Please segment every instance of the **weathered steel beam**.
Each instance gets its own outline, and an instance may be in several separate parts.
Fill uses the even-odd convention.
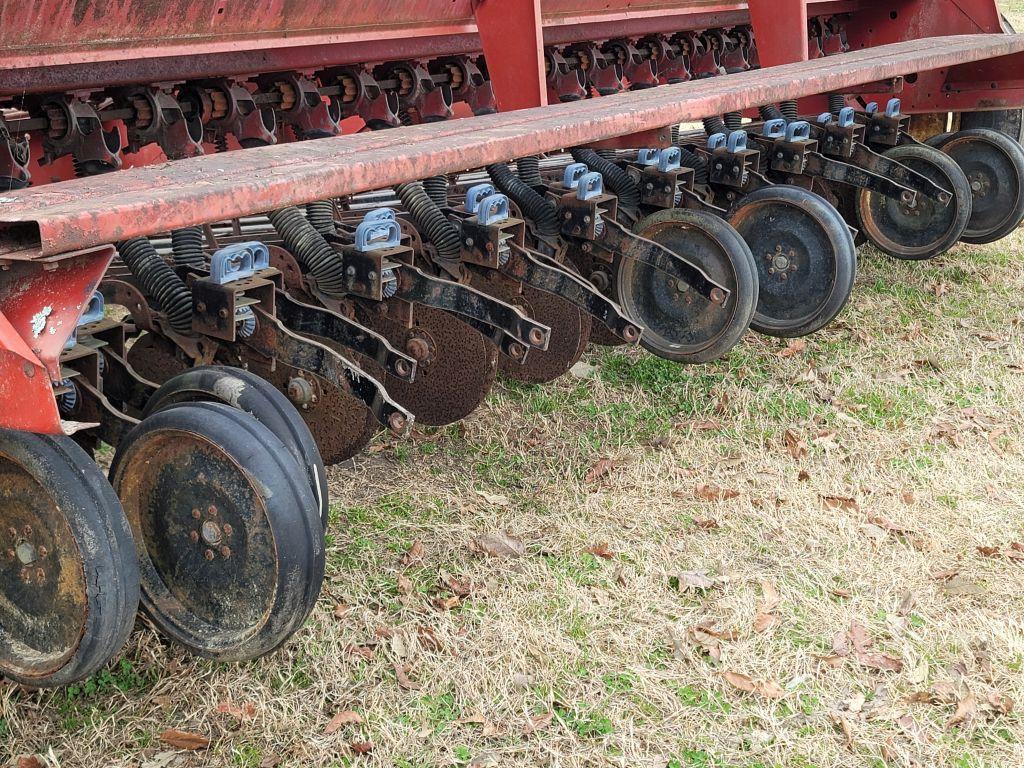
[[[0,259],[36,259],[135,236],[153,234],[188,225],[253,214],[275,208],[386,187],[402,182],[603,140],[708,116],[825,92],[849,90],[863,83],[1024,52],[1024,35],[982,34],[924,39],[893,44],[805,62],[577,102],[468,119],[217,154],[11,192],[0,199]]]

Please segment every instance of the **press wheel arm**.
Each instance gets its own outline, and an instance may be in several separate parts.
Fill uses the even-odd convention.
[[[398,288],[396,298],[452,312],[497,330],[519,344],[543,350],[547,348],[551,329],[532,320],[515,307],[466,285],[431,276],[414,267],[402,265],[399,270]]]
[[[952,199],[952,193],[932,181],[923,175],[898,162],[872,150],[864,144],[855,143],[851,160],[856,165],[880,175],[938,202],[944,206],[949,204]]]
[[[404,434],[414,419],[413,415],[392,400],[381,383],[336,351],[320,343],[292,332],[279,320],[258,307],[253,307],[258,317],[257,331],[244,341],[265,356],[282,360],[286,364],[314,373],[340,389],[347,391],[365,404],[379,422],[396,434]]]
[[[648,265],[670,276],[681,280],[703,297],[716,304],[725,305],[731,293],[729,289],[715,282],[698,266],[684,256],[674,253],[657,243],[634,234],[616,222],[605,219],[603,233],[593,242],[596,246],[611,253]]]
[[[910,204],[916,200],[916,191],[887,177],[856,164],[847,163],[833,159],[816,152],[807,153],[804,174],[876,192],[886,197]]]
[[[592,284],[540,253],[512,244],[510,257],[502,271],[526,284],[565,299],[597,319],[619,338],[631,342],[638,341],[642,330],[626,317],[619,306],[599,292]]]
[[[298,301],[286,293],[279,291],[276,298],[276,313],[282,323],[294,332],[307,336],[318,336],[338,343],[378,363],[388,374],[406,381],[413,381],[416,370],[416,361],[391,345],[384,337],[361,324],[338,313]]]

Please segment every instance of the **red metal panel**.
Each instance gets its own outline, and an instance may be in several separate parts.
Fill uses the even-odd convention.
[[[808,15],[807,0],[749,0],[749,10],[758,52],[758,56],[762,66],[772,66],[799,61],[808,60]]]
[[[475,10],[477,26],[488,66],[488,72],[494,87],[499,111],[503,112],[548,104],[543,55],[540,0],[520,0],[516,3],[506,3],[499,0],[479,0]]]
[[[7,193],[0,220],[10,225],[0,232],[0,258],[34,258],[208,221],[245,215],[284,206],[385,187],[401,182],[588,143],[773,102],[852,88],[865,82],[1023,52],[1024,35],[973,35],[912,41],[763,70],[693,81],[584,101],[461,120],[224,153]]]
[[[61,427],[51,383],[62,379],[58,359],[76,324],[114,255],[113,247],[106,246],[86,252],[77,253],[47,265],[16,263],[9,266],[0,285],[0,402],[4,406],[0,413],[0,427],[52,434],[61,433]]]

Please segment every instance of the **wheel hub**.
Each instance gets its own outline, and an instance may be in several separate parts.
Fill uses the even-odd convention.
[[[782,244],[777,244],[774,251],[766,254],[766,259],[769,263],[768,272],[771,275],[775,275],[779,280],[784,281],[788,280],[790,275],[796,272],[798,268],[797,259],[797,252],[794,248],[785,249]]]

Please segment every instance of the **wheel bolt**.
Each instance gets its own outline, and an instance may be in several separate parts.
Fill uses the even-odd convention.
[[[226,558],[230,557],[231,553],[230,548],[226,546],[222,546],[219,551],[222,557]]]
[[[190,540],[194,543],[198,542],[199,538],[199,532],[192,530],[194,531],[190,531],[188,535]]]
[[[199,510],[197,509],[193,509],[191,513],[193,519],[199,520],[201,518],[201,514]]]
[[[36,576],[39,581],[44,581],[46,576],[45,571],[41,568],[36,569]]]
[[[218,510],[216,506],[211,504],[208,508],[208,514],[211,516],[217,516],[218,512]]]
[[[222,532],[225,536],[229,536],[233,534],[233,530],[232,525],[226,524],[222,526]]]
[[[207,561],[212,561],[215,556],[213,550],[209,549],[204,551],[204,556]]]

